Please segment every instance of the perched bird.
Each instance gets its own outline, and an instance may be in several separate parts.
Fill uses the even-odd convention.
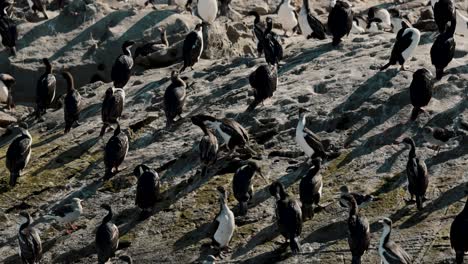
[[[203,41],[202,24],[197,24],[194,30],[187,35],[184,41],[183,46],[183,54],[184,64],[179,73],[182,73],[189,66],[193,71],[193,67],[199,60],[203,51]]]
[[[213,232],[212,241],[212,245],[218,249],[221,252],[227,249],[236,228],[235,223],[235,218],[233,212],[229,208],[227,204],[228,193],[223,186],[219,186],[217,189],[219,197],[220,207],[219,211],[212,225]]]
[[[233,179],[233,192],[234,196],[239,203],[239,215],[244,217],[247,213],[248,209],[248,202],[252,199],[253,195],[253,186],[252,181],[254,176],[258,175],[265,179],[262,173],[260,165],[254,161],[248,161],[246,165],[241,166],[235,173]]]
[[[433,9],[435,23],[436,23],[440,33],[443,33],[446,29],[447,23],[451,22],[452,21],[456,21],[455,5],[453,1],[454,0],[431,0],[431,5]]]
[[[158,173],[144,164],[139,164],[134,170],[134,174],[138,179],[136,193],[135,203],[138,207],[144,211],[150,211],[156,203],[160,196],[160,179]]]
[[[63,72],[62,75],[65,79],[67,83],[67,93],[64,100],[64,109],[65,129],[65,133],[68,133],[71,129],[74,123],[80,124],[78,122],[80,114],[82,107],[82,99],[79,92],[75,90],[73,76],[68,72]]]
[[[98,259],[98,263],[101,264],[107,263],[110,258],[114,256],[119,244],[119,230],[115,224],[111,222],[113,215],[112,211],[111,206],[103,203],[100,207],[108,211],[108,213],[103,219],[101,225],[97,229],[95,239],[95,243]]]
[[[409,144],[411,147],[407,164],[406,169],[408,180],[408,190],[411,196],[411,200],[413,200],[413,196],[415,196],[418,210],[422,210],[423,202],[425,198],[425,194],[427,190],[429,182],[427,167],[424,161],[416,156],[416,148],[413,139],[408,137],[403,140],[403,143]]]
[[[392,229],[392,221],[388,218],[384,218],[378,221],[383,225],[384,229],[380,241],[378,251],[381,258],[381,263],[391,263],[408,264],[412,264],[412,259],[407,252],[402,249],[399,245],[390,240],[390,236]]]
[[[133,58],[131,52],[131,47],[136,43],[132,41],[126,40],[122,45],[122,50],[123,54],[119,55],[115,61],[112,68],[111,73],[111,78],[113,82],[114,88],[124,88],[128,82],[130,78],[132,69],[134,64]]]
[[[174,118],[179,117],[179,121],[182,117],[181,116],[185,103],[186,97],[186,85],[184,81],[180,77],[178,71],[172,71],[171,76],[171,83],[166,89],[164,95],[164,109],[166,117],[166,127],[169,128],[174,122]]]
[[[32,0],[27,2],[30,4],[31,11],[32,10],[36,15],[38,10],[40,12],[44,15],[45,20],[49,18],[45,10],[45,8],[41,0]]]
[[[227,118],[219,119],[209,115],[197,115],[196,119],[203,123],[209,128],[216,130],[223,139],[226,144],[227,149],[230,151],[229,155],[233,153],[236,148],[244,148],[253,153],[255,153],[249,146],[249,137],[248,133],[243,126],[234,120]]]
[[[299,117],[298,124],[296,128],[295,140],[296,142],[309,158],[313,159],[319,156],[323,161],[327,158],[327,154],[323,145],[319,137],[314,133],[305,127],[306,123],[306,119],[307,115],[306,110],[301,108],[299,111]]]
[[[382,8],[375,7],[371,7],[368,11],[367,25],[367,29],[372,32],[371,28],[373,27],[377,27],[377,25],[380,25],[385,29],[391,28],[392,23],[391,22],[391,16],[389,12],[386,9]]]
[[[210,25],[214,22],[217,16],[218,10],[218,5],[217,0],[198,0],[197,8],[199,16],[203,21],[204,22]]]
[[[450,232],[450,241],[452,249],[454,249],[456,253],[456,264],[464,264],[464,256],[465,252],[468,252],[468,201],[466,201],[463,209],[455,218],[451,225]]]
[[[288,241],[292,252],[296,254],[301,252],[299,241],[299,237],[302,231],[302,214],[300,205],[298,201],[290,197],[286,192],[283,185],[280,182],[276,181],[270,185],[269,190],[270,194],[276,199],[276,208],[277,224],[280,232],[283,237]]]
[[[337,1],[331,0],[335,3],[330,12],[328,19],[328,26],[329,30],[333,36],[332,46],[337,46],[341,41],[342,37],[349,35],[352,27],[353,19],[353,12],[350,5],[348,3],[339,0]]]
[[[13,187],[16,185],[17,181],[21,174],[22,170],[24,170],[28,163],[30,159],[31,153],[32,137],[28,131],[28,127],[26,123],[19,123],[18,126],[20,130],[19,136],[14,139],[10,144],[7,151],[6,156],[6,166],[10,173],[10,178],[9,185]]]
[[[276,64],[272,65],[260,65],[255,71],[250,74],[249,78],[249,82],[251,86],[254,90],[254,101],[248,106],[247,111],[253,111],[258,104],[262,103],[267,99],[273,96],[273,94],[276,90],[278,82],[278,75],[277,68]]]
[[[359,208],[356,201],[352,195],[348,194],[340,197],[340,203],[345,204],[349,208],[348,227],[348,244],[350,248],[352,255],[352,264],[361,264],[361,258],[365,252],[369,249],[371,239],[370,234],[370,228],[369,223],[366,217],[359,212]]]
[[[118,124],[118,120],[119,120],[122,114],[124,106],[125,100],[125,91],[120,88],[113,88],[111,87],[106,90],[105,96],[102,105],[101,115],[103,123],[102,130],[101,128],[100,136],[104,135],[107,127],[113,124]]]
[[[144,57],[162,49],[169,47],[169,43],[167,39],[166,30],[162,28],[157,28],[160,33],[160,41],[153,41],[149,42],[137,47],[135,50],[134,55],[134,61],[138,56]]]
[[[350,192],[348,187],[344,185],[345,186],[340,187],[341,197],[348,195],[351,195],[355,200],[358,206],[361,208],[365,207],[367,204],[375,200],[375,198],[371,195],[360,193],[354,192]],[[345,203],[341,203],[340,201],[340,205],[343,207],[347,207],[347,204]]]
[[[456,132],[446,129],[443,128],[427,126],[423,128],[423,136],[426,141],[437,146],[437,151],[439,151],[441,147],[445,145],[452,139],[456,136]]]
[[[303,0],[303,4],[300,11],[299,16],[299,25],[302,33],[307,39],[314,38],[321,40],[326,39],[326,28],[323,24],[319,19],[312,15],[309,4],[309,0]]]
[[[255,11],[251,11],[247,14],[250,16],[254,16],[255,17],[252,31],[253,32],[253,36],[257,49],[258,54],[260,57],[263,53],[263,46],[261,42],[263,38],[264,34],[264,30],[262,28],[260,24],[260,15]]]
[[[119,172],[119,167],[123,162],[128,152],[129,147],[129,143],[127,135],[121,131],[120,124],[117,124],[116,130],[114,131],[114,135],[110,138],[105,147],[104,158],[104,163],[106,168],[104,178],[104,180],[108,180],[114,175]]]
[[[391,54],[389,62],[385,65],[381,67],[380,71],[387,69],[388,67],[397,63],[401,64],[401,70],[406,70],[404,66],[405,62],[410,59],[412,54],[418,45],[419,44],[420,36],[421,35],[418,29],[412,28],[406,21],[402,20],[401,25],[402,28],[398,31],[396,38],[396,42],[394,44]]]
[[[304,221],[308,219],[312,219],[314,215],[314,205],[320,207],[319,203],[322,195],[323,182],[321,174],[319,173],[321,166],[321,158],[313,158],[312,163],[313,167],[311,167],[305,177],[302,178],[299,185],[300,200],[302,204],[302,216]]]
[[[5,103],[8,109],[10,110],[15,107],[15,105],[13,101],[12,91],[12,87],[15,85],[16,81],[14,77],[10,75],[5,73],[1,73],[0,76],[0,103]]]
[[[20,216],[26,218],[26,222],[22,224],[19,229],[18,236],[19,250],[19,254],[23,263],[28,264],[33,264],[40,263],[42,256],[42,245],[41,240],[39,234],[35,228],[30,226],[32,219],[28,212],[22,211],[24,212],[20,212]]]
[[[416,120],[419,113],[426,111],[421,108],[428,105],[432,97],[432,92],[434,84],[434,79],[432,74],[428,69],[422,68],[416,71],[413,75],[413,79],[410,85],[410,94],[411,104],[413,105],[413,109],[411,115],[411,120]]]
[[[193,0],[175,0],[174,2],[177,6],[179,8],[184,11],[188,11],[190,14],[192,10],[192,4]]]
[[[0,34],[2,39],[2,43],[4,47],[10,49],[10,53],[12,56],[16,56],[16,42],[18,38],[18,34],[17,27],[16,23],[8,16],[7,11],[9,7],[10,6],[6,6],[2,11],[4,16],[0,16]]]
[[[278,64],[279,62],[283,57],[283,49],[278,39],[277,35],[273,32],[272,33],[273,23],[272,18],[268,17],[266,19],[267,27],[263,34],[263,38],[261,39],[260,43],[263,47],[263,50],[267,63],[273,65]]]
[[[278,15],[278,19],[281,24],[284,31],[284,35],[287,36],[287,33],[291,31],[292,31],[294,35],[294,31],[298,24],[297,15],[294,8],[291,4],[291,0],[282,0],[277,13]]]
[[[202,119],[197,116],[192,116],[191,119],[192,123],[200,127],[204,133],[204,135],[199,143],[199,149],[200,159],[202,163],[202,169],[201,176],[203,177],[206,175],[208,167],[214,164],[217,160],[218,152],[219,148],[218,141],[216,137],[211,130],[207,128]]]
[[[78,198],[73,198],[69,204],[66,204],[55,209],[52,213],[52,218],[56,220],[58,223],[63,225],[68,226],[73,230],[76,230],[77,228],[73,223],[77,221],[81,215],[83,211],[82,204],[81,205],[82,200]]]
[[[41,118],[43,114],[45,114],[47,109],[53,101],[55,97],[56,89],[56,78],[53,73],[53,68],[50,62],[47,58],[43,58],[42,60],[46,68],[45,73],[41,76],[37,82],[36,95],[36,112],[37,118]]]
[[[365,27],[366,29],[367,23],[367,19],[365,19],[361,16],[358,16],[354,15],[353,18],[353,22],[351,32],[353,34],[362,34],[366,32]]]
[[[456,22],[455,20],[452,20],[448,29],[443,32],[439,34],[431,48],[430,54],[432,63],[436,69],[436,77],[439,81],[443,76],[444,70],[452,60],[454,56],[455,52],[456,45],[454,37]]]

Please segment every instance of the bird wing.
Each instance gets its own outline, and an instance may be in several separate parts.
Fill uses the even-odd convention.
[[[403,51],[404,51],[411,45],[412,41],[412,34],[407,32],[405,35],[405,30],[407,29],[402,29],[398,32],[395,44],[392,51],[392,57],[394,58],[398,58]]]
[[[294,219],[296,224],[294,225],[296,226],[295,233],[296,235],[300,235],[302,231],[302,212],[301,207],[298,201],[293,199],[291,201],[290,199],[290,204],[291,210],[293,210],[295,214],[295,219]]]
[[[27,164],[23,164],[26,162],[26,158],[28,154],[31,149],[31,140],[28,136],[24,135],[20,135],[22,136],[17,137],[10,145],[7,151],[6,158],[6,164],[7,168],[12,169],[18,167],[24,168],[23,167]]]
[[[407,167],[407,173],[409,185],[413,185],[418,174],[418,166],[417,159],[415,158],[411,158],[408,160]]]
[[[65,215],[73,212],[74,210],[73,206],[70,204],[66,204],[53,210],[53,214],[57,216],[64,217],[65,217]]]
[[[392,241],[389,241],[385,246],[386,251],[385,249],[383,253],[384,254],[385,258],[389,264],[410,264],[412,260],[410,256],[397,244]]]
[[[112,136],[109,140],[105,147],[104,160],[106,167],[110,167],[115,165],[115,163],[119,161],[122,157],[124,155],[123,151],[125,151],[127,145],[124,139],[119,137],[120,136]]]
[[[245,142],[248,142],[249,140],[249,136],[246,130],[237,122],[231,119],[224,118],[222,121],[221,126],[220,126],[223,131],[227,131],[231,132],[229,134],[233,136],[237,136],[242,137]]]
[[[312,15],[313,14],[308,13],[307,16],[307,20],[313,32],[313,36],[318,39],[322,40],[326,38],[325,32],[326,34],[326,29],[324,25],[319,19]]]
[[[317,152],[321,152],[325,153],[325,150],[323,145],[319,137],[314,133],[313,132],[306,128],[303,129],[303,130],[305,134],[305,139],[308,145]]]

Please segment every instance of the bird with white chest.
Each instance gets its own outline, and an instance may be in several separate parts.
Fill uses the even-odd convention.
[[[308,157],[312,159],[319,156],[322,160],[325,160],[327,156],[325,149],[321,141],[316,134],[311,131],[305,127],[306,123],[306,119],[307,115],[306,110],[301,108],[299,111],[299,118],[298,123],[296,128],[295,141],[305,153]]]
[[[215,20],[217,16],[218,10],[218,5],[217,0],[198,0],[197,8],[199,16],[203,21],[204,22],[211,25]]]
[[[291,0],[282,0],[280,7],[279,5],[278,13],[278,17],[279,21],[281,24],[284,31],[284,35],[287,36],[287,33],[292,31],[294,35],[294,30],[298,24],[297,15],[294,8],[291,4]]]
[[[228,249],[229,242],[230,242],[234,233],[236,227],[235,224],[235,218],[233,213],[228,206],[227,201],[228,193],[224,187],[220,186],[217,189],[219,197],[220,207],[219,211],[213,223],[212,227],[214,231],[212,238],[212,245],[219,250],[219,254]]]

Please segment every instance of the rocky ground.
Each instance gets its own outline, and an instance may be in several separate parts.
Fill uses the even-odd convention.
[[[284,39],[285,57],[279,70],[279,86],[273,98],[252,113],[243,113],[253,97],[247,76],[265,59],[255,57],[250,28],[253,19],[243,17],[253,7],[265,14],[276,10],[272,2],[269,7],[262,1],[232,0],[232,7],[241,17],[237,22],[220,17],[209,31],[208,48],[195,70],[182,74],[188,84],[188,99],[183,118],[171,130],[166,130],[161,100],[172,69],[179,69],[179,64],[151,70],[138,64],[126,90],[127,99],[121,124],[130,138],[130,151],[123,165],[124,170],[108,182],[104,182],[103,148],[112,132],[99,139],[101,100],[110,83],[87,84],[101,63],[107,67],[99,74],[108,81],[111,66],[124,40],[158,40],[157,27],[166,27],[171,48],[161,51],[174,61],[178,61],[177,45],[198,20],[187,14],[178,14],[173,7],[162,5],[142,10],[143,2],[74,1],[63,12],[49,11],[50,20],[33,19],[31,14],[19,8],[20,34],[17,57],[9,59],[4,51],[0,56],[0,71],[12,73],[17,79],[15,94],[18,106],[15,111],[2,113],[28,122],[33,139],[32,158],[17,187],[8,188],[8,172],[4,166],[5,152],[16,133],[15,128],[4,129],[0,141],[0,263],[19,263],[16,235],[20,221],[19,211],[26,210],[32,213],[44,244],[43,263],[88,263],[97,261],[94,246],[94,232],[105,213],[98,205],[109,202],[115,211],[114,221],[119,227],[122,247],[118,255],[130,254],[137,263],[197,263],[213,253],[209,246],[209,226],[218,210],[215,188],[224,184],[229,190],[232,176],[241,161],[224,158],[226,151],[205,178],[201,177],[197,149],[202,132],[191,124],[189,116],[201,113],[234,118],[247,128],[251,136],[251,146],[260,154],[258,158],[270,181],[279,180],[297,197],[299,180],[309,168],[293,137],[300,107],[310,110],[307,127],[342,150],[340,157],[323,164],[324,196],[322,202],[327,208],[305,223],[301,238],[303,253],[293,256],[281,246],[283,241],[274,224],[274,202],[267,191],[268,185],[262,181],[255,181],[256,192],[247,219],[240,219],[231,244],[232,251],[218,263],[349,263],[351,258],[347,243],[346,211],[337,205],[338,189],[345,183],[352,189],[373,194],[380,199],[360,211],[370,220],[372,236],[371,250],[363,257],[363,263],[379,263],[377,247],[381,231],[377,220],[385,215],[395,222],[393,238],[414,257],[416,263],[453,263],[454,255],[450,249],[449,228],[454,217],[464,205],[468,163],[467,133],[468,41],[465,36],[456,35],[457,48],[456,57],[447,70],[447,76],[436,84],[435,93],[427,109],[430,115],[422,115],[417,122],[408,122],[411,109],[408,89],[414,70],[424,67],[434,71],[428,54],[433,40],[432,32],[424,32],[414,57],[407,65],[410,71],[400,72],[396,67],[380,73],[377,69],[388,61],[395,34],[386,32],[348,36],[340,48],[332,48],[330,41],[307,40],[297,35]],[[30,116],[36,80],[43,70],[41,57],[49,57],[58,70],[69,69],[73,74],[87,105],[82,113],[82,125],[63,136],[63,112],[59,103],[45,115],[46,122],[37,122]],[[429,199],[421,212],[403,200],[407,198],[405,166],[409,148],[397,143],[407,136],[412,136],[417,143],[419,156],[425,160],[430,174]],[[163,181],[163,197],[149,218],[141,220],[134,202],[136,183],[132,168],[142,163],[156,169]],[[78,223],[79,230],[68,236],[61,227],[46,221],[43,215],[74,197],[83,198],[84,213]],[[426,125],[459,129],[461,136],[438,153],[422,140],[421,129]],[[414,24],[427,8],[424,1],[419,0],[397,6]],[[352,1],[356,13],[362,12],[379,1]],[[326,21],[325,2],[313,7],[322,21]],[[58,74],[60,94],[65,90],[64,82]],[[236,200],[231,196],[228,204],[236,211]],[[467,14],[461,2],[458,10]]]

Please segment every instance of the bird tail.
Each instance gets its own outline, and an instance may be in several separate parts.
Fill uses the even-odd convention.
[[[337,46],[341,43],[341,39],[339,38],[333,38],[332,43],[333,46]]]
[[[241,216],[245,216],[247,214],[248,206],[247,202],[239,202],[239,215]]]
[[[354,256],[353,254],[352,258],[352,262],[350,263],[355,264],[361,264],[361,256]]]
[[[314,215],[314,209],[312,204],[303,204],[302,207],[302,213],[303,219],[304,221],[308,219],[312,219]]]
[[[296,254],[301,252],[300,244],[299,243],[298,238],[294,236],[294,234],[293,233],[290,237],[290,247],[293,254]]]
[[[462,251],[456,251],[456,264],[463,264],[464,260],[464,252]]]
[[[422,210],[423,208],[423,197],[419,195],[417,195],[416,198],[417,208],[418,210]]]
[[[10,177],[9,185],[12,187],[14,187],[16,185],[18,177],[20,176],[19,173],[15,172],[11,172]]]
[[[419,108],[415,107],[414,106],[411,114],[411,121],[415,121],[417,118],[420,112],[421,112],[423,111]]]
[[[442,68],[437,68],[436,71],[436,78],[437,80],[441,80],[443,76],[444,72],[444,69]]]

